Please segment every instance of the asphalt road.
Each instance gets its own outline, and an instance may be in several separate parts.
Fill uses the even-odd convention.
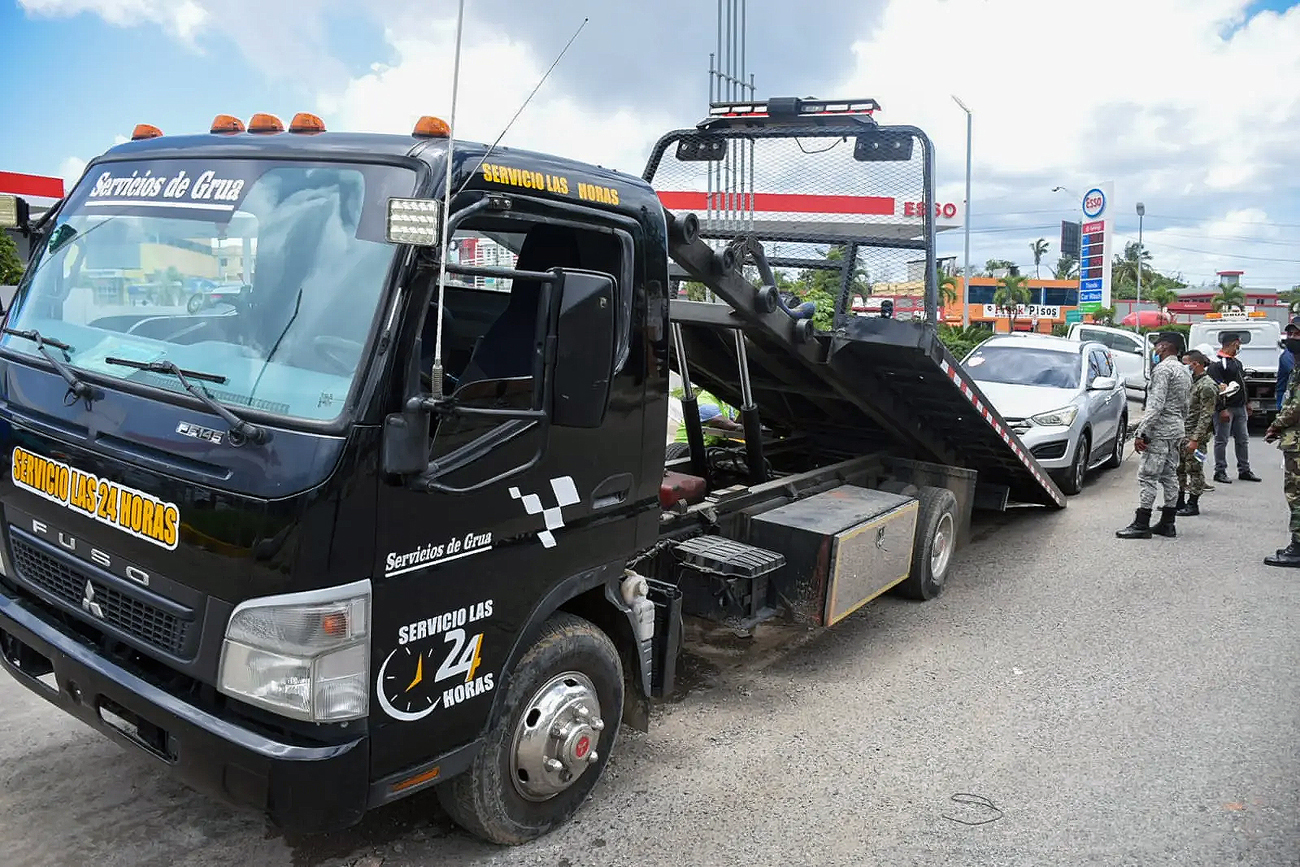
[[[1108,865],[1300,865],[1300,572],[1262,566],[1261,557],[1286,542],[1279,454],[1256,437],[1251,448],[1262,484],[1237,482],[1206,495],[1202,517],[1182,520],[1177,540],[1121,541],[1112,532],[1132,518],[1136,465],[1096,474],[1064,512],[1011,514],[980,523],[975,541],[961,552],[945,595],[927,604],[881,599],[831,631],[805,637],[784,649],[715,636],[687,659],[687,694],[657,711],[649,735],[625,735],[595,796],[574,822],[540,842],[514,850],[486,846],[454,829],[427,793],[375,813],[353,831],[289,840],[253,816],[234,814],[172,782],[147,759],[124,752],[31,696],[5,676],[0,683],[0,862],[9,865],[215,865],[589,865]],[[980,796],[993,806],[953,801],[958,792]]]

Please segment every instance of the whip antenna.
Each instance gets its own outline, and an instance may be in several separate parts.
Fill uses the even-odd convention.
[[[502,131],[476,164],[474,171],[469,173],[457,194],[463,191],[485,161],[492,153],[513,124],[524,110],[554,69],[585,26],[589,19],[585,17],[582,22],[551,65]]]
[[[453,170],[453,155],[463,22],[464,0],[459,0],[456,33],[453,75],[453,88],[449,124],[445,173],[445,195],[443,215],[443,232],[449,227],[450,207],[452,199],[451,185]],[[438,397],[444,396],[442,351],[446,264],[451,242],[451,237],[444,237],[439,263],[438,290],[438,311],[437,315],[434,358],[431,373],[432,393]]]

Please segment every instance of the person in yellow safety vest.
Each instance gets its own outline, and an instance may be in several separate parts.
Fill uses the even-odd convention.
[[[700,419],[704,427],[730,431],[737,431],[742,429],[741,425],[731,419],[734,411],[708,392],[696,388],[695,393],[698,405]],[[674,442],[688,443],[686,424],[682,423],[679,427]],[[708,435],[706,431],[705,446],[722,444],[727,441],[724,437]],[[684,395],[684,388],[678,387],[671,390],[671,395],[681,401]]]

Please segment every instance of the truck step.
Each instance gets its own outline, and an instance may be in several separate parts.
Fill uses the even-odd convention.
[[[786,561],[782,554],[716,535],[708,535],[691,538],[675,545],[674,549],[683,565],[700,572],[711,573],[730,578],[754,579],[768,574],[784,566]]]

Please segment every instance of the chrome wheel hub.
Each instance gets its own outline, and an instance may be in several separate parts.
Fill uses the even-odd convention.
[[[933,580],[936,584],[942,584],[950,561],[955,539],[955,526],[951,513],[946,512],[940,519],[931,543],[930,567]]]
[[[527,800],[544,801],[566,790],[599,758],[596,747],[605,726],[595,686],[588,677],[578,672],[569,671],[556,676],[541,687],[526,705],[513,738],[510,756],[513,782],[517,792]]]

